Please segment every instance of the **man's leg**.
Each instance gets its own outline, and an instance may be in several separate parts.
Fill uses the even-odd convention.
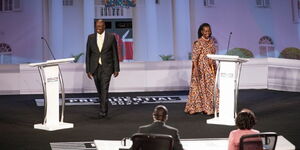
[[[101,71],[100,88],[100,94],[101,100],[100,107],[101,113],[105,114],[106,116],[108,112],[108,97],[109,85],[111,77],[111,74],[106,73],[108,72]]]
[[[102,103],[103,103],[102,99],[101,80],[102,76],[101,75],[101,69],[102,69],[100,65],[99,64],[93,76],[94,78],[95,85],[98,93],[99,103],[100,103],[99,106],[100,104],[99,118],[101,118],[105,117],[105,115],[102,110]]]

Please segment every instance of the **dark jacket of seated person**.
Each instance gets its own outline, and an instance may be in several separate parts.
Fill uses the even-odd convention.
[[[173,150],[183,150],[182,144],[180,142],[179,132],[176,128],[166,125],[166,123],[168,116],[168,111],[166,107],[162,105],[157,105],[154,110],[153,115],[154,122],[151,124],[139,127],[139,133],[159,134],[164,134],[171,135],[173,139],[174,143],[173,146]]]

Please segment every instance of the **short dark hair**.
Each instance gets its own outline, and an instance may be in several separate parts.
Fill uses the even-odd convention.
[[[168,109],[163,105],[159,105],[155,107],[153,113],[153,115],[156,120],[162,121],[166,121],[168,113]]]
[[[236,125],[238,128],[243,130],[244,129],[248,129],[248,130],[253,128],[253,127],[256,123],[256,118],[254,114],[251,110],[247,109],[244,109],[240,112],[239,112],[235,120]]]
[[[209,27],[211,30],[211,28],[210,24],[206,23],[204,23],[200,25],[198,29],[198,38],[201,38],[202,36],[201,30],[202,31],[204,27]],[[210,35],[211,37],[212,34],[212,30]]]

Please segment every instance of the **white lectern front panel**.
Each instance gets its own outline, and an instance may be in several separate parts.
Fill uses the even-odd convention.
[[[225,61],[220,63],[221,66],[220,71],[219,90],[220,88],[219,111],[219,116],[221,119],[228,120],[226,119],[232,120],[234,116],[234,104],[235,100],[234,93],[235,85],[236,67],[236,63],[234,62],[227,62]]]
[[[44,67],[44,71],[46,83],[46,93],[47,99],[46,118],[46,125],[50,126],[53,125],[57,125],[59,122],[59,70],[58,65],[53,65],[55,66],[50,66]]]

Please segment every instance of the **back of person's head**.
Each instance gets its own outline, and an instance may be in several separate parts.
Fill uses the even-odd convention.
[[[168,116],[168,109],[163,105],[159,105],[155,107],[153,113],[153,117],[155,121],[161,121],[165,122],[167,120]]]
[[[249,109],[242,109],[238,114],[235,120],[236,126],[240,129],[245,130],[243,129],[248,129],[248,130],[253,128],[253,127],[256,123],[256,118],[254,112]]]

